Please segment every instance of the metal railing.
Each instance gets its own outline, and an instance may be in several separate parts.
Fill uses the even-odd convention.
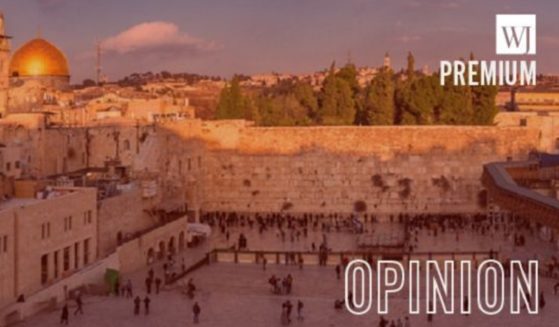
[[[488,259],[499,259],[499,253],[495,251],[481,251],[459,252],[455,251],[431,252],[400,252],[396,253],[392,252],[366,251],[338,251],[334,252],[304,251],[262,251],[223,249],[215,249],[205,254],[204,257],[170,278],[165,284],[173,284],[193,272],[205,266],[215,263],[256,264],[262,264],[266,258],[268,264],[287,265],[318,265],[322,264],[331,266],[341,264],[346,260],[362,259],[370,261],[385,260],[396,260],[405,263],[411,260],[453,260],[457,261],[466,260],[470,260],[474,262],[473,266],[476,267],[482,261]],[[320,260],[320,255],[326,255],[325,261]]]

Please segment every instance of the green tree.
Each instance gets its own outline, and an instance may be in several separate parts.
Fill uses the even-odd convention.
[[[468,86],[455,86],[450,83],[445,83],[445,85],[442,89],[443,91],[439,106],[436,113],[438,123],[450,125],[468,125],[473,124],[473,113],[471,93]]]
[[[372,79],[365,92],[365,96],[363,110],[364,111],[363,115],[369,125],[390,125],[394,124],[395,118],[395,107],[394,103],[395,89],[393,78],[393,73],[391,69],[387,67],[383,67],[379,71],[376,76]]]
[[[478,125],[488,125],[493,124],[494,119],[498,111],[495,101],[498,91],[498,87],[494,85],[478,85],[479,86],[471,86],[471,92],[473,112],[472,123]],[[479,84],[480,84],[480,79],[479,66],[474,79]],[[474,55],[472,51],[470,54],[470,60],[474,60]]]
[[[332,63],[329,74],[325,79],[319,97],[320,106],[318,110],[317,119],[319,123],[326,125],[348,125],[354,122],[356,110],[353,96],[353,92],[349,83],[344,79],[335,75],[335,65]]]
[[[494,123],[494,119],[498,112],[498,109],[495,102],[496,96],[498,92],[498,87],[493,85],[486,85],[482,86],[474,86],[472,89],[473,113],[473,123],[479,125],[490,125]]]
[[[92,87],[97,85],[97,83],[91,79],[85,79],[84,81],[83,79],[82,86],[85,87]]]
[[[252,114],[250,99],[244,96],[242,92],[239,79],[235,75],[230,84],[224,87],[220,94],[217,107],[216,114],[216,119],[250,119]]]
[[[278,113],[281,108],[278,108],[272,97],[270,97],[263,95],[258,95],[254,100],[258,109],[259,118],[257,122],[258,125],[267,126],[276,126],[278,122]]]
[[[358,74],[356,66],[352,63],[348,62],[345,66],[340,69],[336,74],[337,77],[342,79],[348,83],[351,89],[354,102],[355,106],[355,113],[354,124],[359,125],[363,125],[368,124],[363,112],[364,98],[364,91],[360,85],[357,76]]]
[[[300,105],[304,107],[308,118],[308,123],[310,124],[316,119],[318,112],[318,101],[315,93],[312,87],[309,83],[300,81],[295,84],[293,89],[293,93]]]
[[[415,74],[415,60],[413,54],[410,52],[408,52],[407,61],[407,68],[406,73],[407,79],[411,80],[414,78]]]
[[[283,126],[310,125],[313,123],[312,118],[316,114],[318,106],[316,97],[312,88],[309,83],[293,79],[281,81],[272,87],[265,88],[252,96],[253,102],[258,119],[254,119],[259,125],[268,126]]]
[[[437,119],[435,115],[436,108],[439,106],[441,92],[439,82],[435,77],[425,76],[421,76],[398,83],[396,90],[395,100],[396,104],[396,123],[404,125],[416,125],[435,124]]]
[[[355,65],[351,63],[348,63],[343,67],[335,74],[337,78],[339,78],[347,82],[351,89],[354,96],[358,94],[360,91],[360,87],[357,78],[357,69]]]

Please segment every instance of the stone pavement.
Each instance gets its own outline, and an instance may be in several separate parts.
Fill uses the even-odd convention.
[[[121,298],[87,297],[85,303],[85,316],[70,316],[70,325],[84,327],[150,327],[155,326],[176,327],[193,325],[191,308],[194,301],[198,301],[202,309],[200,326],[226,327],[237,326],[249,327],[272,326],[281,326],[280,320],[281,304],[288,298],[295,304],[300,298],[305,304],[303,322],[293,318],[292,326],[314,326],[318,327],[341,326],[377,326],[379,317],[373,313],[362,316],[354,316],[346,311],[336,311],[333,307],[334,299],[343,297],[343,281],[337,281],[332,267],[324,267],[310,266],[300,270],[296,267],[270,265],[265,273],[261,267],[253,264],[214,264],[197,271],[191,275],[199,290],[193,301],[181,294],[179,285],[168,288],[159,294],[151,296],[152,303],[150,316],[143,315],[133,316],[133,300]],[[444,326],[509,327],[514,326],[535,327],[556,326],[559,319],[559,298],[547,292],[546,307],[538,316],[530,316],[525,313],[515,316],[506,313],[493,317],[482,315],[476,311],[470,316],[445,316],[437,315],[432,323],[427,323],[425,315],[410,316],[412,326]],[[282,277],[290,273],[294,276],[293,294],[289,296],[273,295],[267,282],[272,273]],[[19,326],[25,327],[43,327],[58,326],[60,310],[38,315]],[[390,314],[385,317],[390,320],[404,317],[408,306],[404,296],[398,296],[390,302]],[[543,279],[541,289],[547,289],[551,286],[549,281]],[[296,317],[295,309],[292,318]]]
[[[294,304],[300,298],[305,304],[303,321],[294,320],[291,326],[377,326],[379,317],[373,313],[363,316],[354,316],[345,311],[340,312],[333,309],[334,300],[343,298],[343,283],[335,279],[334,267],[305,266],[302,271],[296,267],[270,264],[264,273],[258,264],[213,264],[192,273],[186,279],[193,278],[199,290],[195,299],[202,306],[201,326],[241,326],[245,327],[268,326],[280,326],[281,303],[289,298]],[[180,281],[176,284],[168,286],[158,295],[152,295],[151,315],[147,316],[138,316],[133,316],[133,300],[114,297],[85,297],[85,316],[70,316],[70,325],[83,327],[104,326],[111,327],[192,326],[192,301],[182,294],[181,287],[187,281]],[[538,256],[543,259],[556,252],[555,246],[531,237],[527,238],[527,247],[515,248],[511,240],[495,235],[481,236],[472,232],[463,232],[457,241],[455,234],[449,233],[435,237],[425,231],[421,231],[417,251],[486,251],[493,249],[507,255],[514,253],[516,257],[531,258]],[[491,317],[474,312],[471,316],[436,316],[433,323],[428,324],[424,315],[410,316],[412,326],[478,326],[482,327],[541,326],[556,326],[559,319],[559,298],[552,295],[552,281],[541,279],[540,289],[545,291],[547,304],[543,312],[537,316],[530,316],[524,313],[518,316],[507,314]],[[208,240],[197,247],[182,252],[177,259],[178,266],[184,257],[186,266],[204,257],[207,252],[216,247],[228,247],[234,244],[241,232],[247,236],[249,250],[310,250],[311,241],[319,244],[322,237],[322,232],[310,232],[308,237],[291,241],[289,237],[283,242],[273,229],[261,235],[254,229],[234,227],[228,242],[222,234],[216,233]],[[282,277],[291,272],[295,280],[293,293],[290,297],[273,295],[267,282],[272,273]],[[330,247],[336,251],[357,249],[356,235],[346,232],[332,232],[327,235]],[[23,327],[43,327],[58,326],[59,310],[40,314],[22,323]],[[145,294],[144,280],[149,267],[122,278],[123,282],[130,278],[133,282],[135,292],[143,298]],[[407,309],[406,297],[400,296],[391,301],[391,311],[387,319],[403,318]],[[379,232],[400,228],[398,224],[383,223],[372,226]],[[162,261],[153,266],[158,276],[162,276]],[[69,302],[71,314],[74,302]]]

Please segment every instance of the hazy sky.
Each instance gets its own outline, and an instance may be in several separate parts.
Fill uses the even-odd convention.
[[[85,78],[95,76],[94,43],[100,40],[104,46],[103,71],[112,80],[133,72],[169,70],[175,72],[188,72],[229,76],[234,73],[262,73],[274,71],[299,73],[316,71],[328,67],[332,60],[345,64],[349,54],[357,65],[381,65],[385,51],[390,52],[394,66],[403,66],[408,49],[414,53],[418,68],[426,64],[433,70],[437,69],[439,61],[467,56],[472,50],[478,58],[495,59],[495,13],[537,13],[537,52],[538,72],[559,73],[559,1],[555,0],[335,0],[0,0],[0,8],[6,16],[7,32],[14,37],[12,45],[14,50],[23,43],[36,36],[39,28],[43,37],[51,41],[64,51],[69,59],[73,82],[79,82]]]

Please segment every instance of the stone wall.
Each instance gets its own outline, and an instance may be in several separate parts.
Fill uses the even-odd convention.
[[[321,127],[281,128],[256,128],[246,121],[212,121],[190,120],[153,125],[138,125],[134,122],[106,122],[85,127],[50,129],[43,127],[38,120],[21,123],[14,118],[11,128],[0,129],[1,137],[11,146],[20,146],[24,175],[45,176],[86,168],[103,167],[107,161],[119,160],[121,165],[130,167],[135,176],[150,176],[158,182],[157,202],[188,203],[191,209],[259,211],[276,211],[290,203],[294,211],[349,212],[357,200],[365,201],[372,212],[477,211],[482,188],[479,181],[482,164],[492,161],[525,158],[531,150],[556,151],[559,137],[559,116],[500,114],[497,118],[498,126],[484,127],[467,126]]]
[[[185,248],[188,241],[186,232],[187,224],[187,218],[183,217],[175,221],[169,223],[130,241],[126,242],[117,248],[117,253],[120,261],[119,265],[121,274],[126,274],[137,270],[148,265],[148,256],[152,255],[154,259],[160,252],[165,254],[171,246],[177,251]]]
[[[221,148],[212,143],[208,146],[204,160],[203,171],[199,176],[203,191],[200,207],[207,210],[277,211],[286,205],[292,211],[351,212],[356,201],[366,201],[369,211],[380,213],[458,211],[471,212],[479,209],[481,186],[480,180],[483,164],[492,161],[526,158],[529,152],[540,147],[539,130],[530,128],[494,127],[339,127],[271,128],[242,127],[229,138],[225,137]]]
[[[27,295],[25,303],[13,303],[5,307],[0,305],[0,326],[12,326],[26,319],[26,318],[45,310],[52,310],[56,309],[57,305],[66,301],[71,291],[79,289],[85,286],[97,286],[99,290],[106,288],[104,277],[107,269],[119,270],[119,262],[117,254],[113,254],[94,263],[84,268],[65,279],[57,282],[49,286],[30,296]]]
[[[98,236],[99,256],[104,257],[112,253],[116,250],[118,243],[117,241],[119,232],[123,240],[129,237],[136,232],[141,231],[155,225],[158,221],[154,218],[151,218],[148,214],[143,211],[143,204],[140,189],[137,188],[127,191],[115,196],[99,201],[98,209],[99,217]]]
[[[7,304],[11,303],[16,299],[15,278],[14,271],[15,259],[14,261],[15,253],[15,220],[13,214],[8,210],[1,210],[0,213],[0,308],[4,307]],[[4,246],[4,236],[7,241]]]
[[[46,200],[24,199],[25,204],[15,206],[10,210],[15,217],[16,241],[16,293],[28,296],[50,284],[69,275],[87,265],[97,260],[97,208],[96,203],[97,193],[94,188],[77,188],[70,193]],[[48,267],[48,279],[44,285],[41,281],[41,264],[43,255],[47,255]],[[68,266],[66,270],[64,254],[66,250],[68,254]],[[86,264],[85,260],[85,252],[89,253]],[[71,216],[71,224],[66,220]],[[88,252],[85,247],[86,242],[88,246]],[[48,229],[44,227],[48,224]]]

